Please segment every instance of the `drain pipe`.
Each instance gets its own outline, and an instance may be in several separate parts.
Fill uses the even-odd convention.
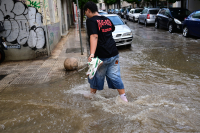
[[[82,44],[81,30],[81,29],[80,25],[81,27],[80,21],[80,11],[78,3],[78,0],[76,0],[77,4],[78,13],[78,17],[79,31],[80,40],[81,50],[81,55],[83,55]]]

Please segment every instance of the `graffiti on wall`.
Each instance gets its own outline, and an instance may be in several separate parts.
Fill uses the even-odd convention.
[[[41,3],[36,1],[26,0],[29,1],[29,5],[28,6],[34,7],[38,9],[41,7],[40,4]]]
[[[28,46],[33,49],[36,49],[45,48],[46,41],[45,38],[45,32],[43,28],[43,19],[42,14],[38,12],[38,10],[34,7],[28,7],[27,5],[20,1],[8,0],[0,0],[0,23],[2,23],[3,24],[6,31],[0,34],[6,39],[6,41],[12,44],[16,44],[17,43],[23,46]]]

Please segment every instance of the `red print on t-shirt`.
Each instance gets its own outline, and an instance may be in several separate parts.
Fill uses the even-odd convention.
[[[107,25],[112,26],[112,25],[109,19],[105,20],[106,21],[102,20],[97,20],[98,25],[99,29],[99,30],[103,27],[101,26]],[[112,28],[108,28],[106,29],[102,29],[102,32],[107,32],[112,30]]]

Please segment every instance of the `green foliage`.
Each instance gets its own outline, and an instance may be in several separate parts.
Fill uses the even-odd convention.
[[[104,4],[105,2],[108,6],[109,5],[117,3],[117,0],[104,0]]]
[[[89,1],[93,1],[95,4],[96,2],[97,4],[98,0],[78,0],[79,8],[81,9],[85,4],[86,3]],[[76,0],[72,0],[75,2],[76,4]]]
[[[127,1],[128,3],[139,2],[138,0],[124,0]]]

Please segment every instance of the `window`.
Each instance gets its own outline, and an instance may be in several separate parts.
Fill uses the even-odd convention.
[[[192,18],[195,18],[200,19],[200,11],[195,12],[192,16]]]
[[[137,9],[136,8],[135,13],[138,13],[142,12],[143,9]]]
[[[149,14],[157,14],[158,12],[158,10],[149,10]]]
[[[146,9],[145,8],[142,12],[142,14],[146,14],[148,10]]]
[[[161,9],[159,13],[160,14],[165,15],[165,9]]]
[[[165,14],[166,16],[170,15],[170,11],[168,10],[166,10]]]
[[[114,25],[124,25],[123,21],[117,16],[107,16],[112,22]]]

